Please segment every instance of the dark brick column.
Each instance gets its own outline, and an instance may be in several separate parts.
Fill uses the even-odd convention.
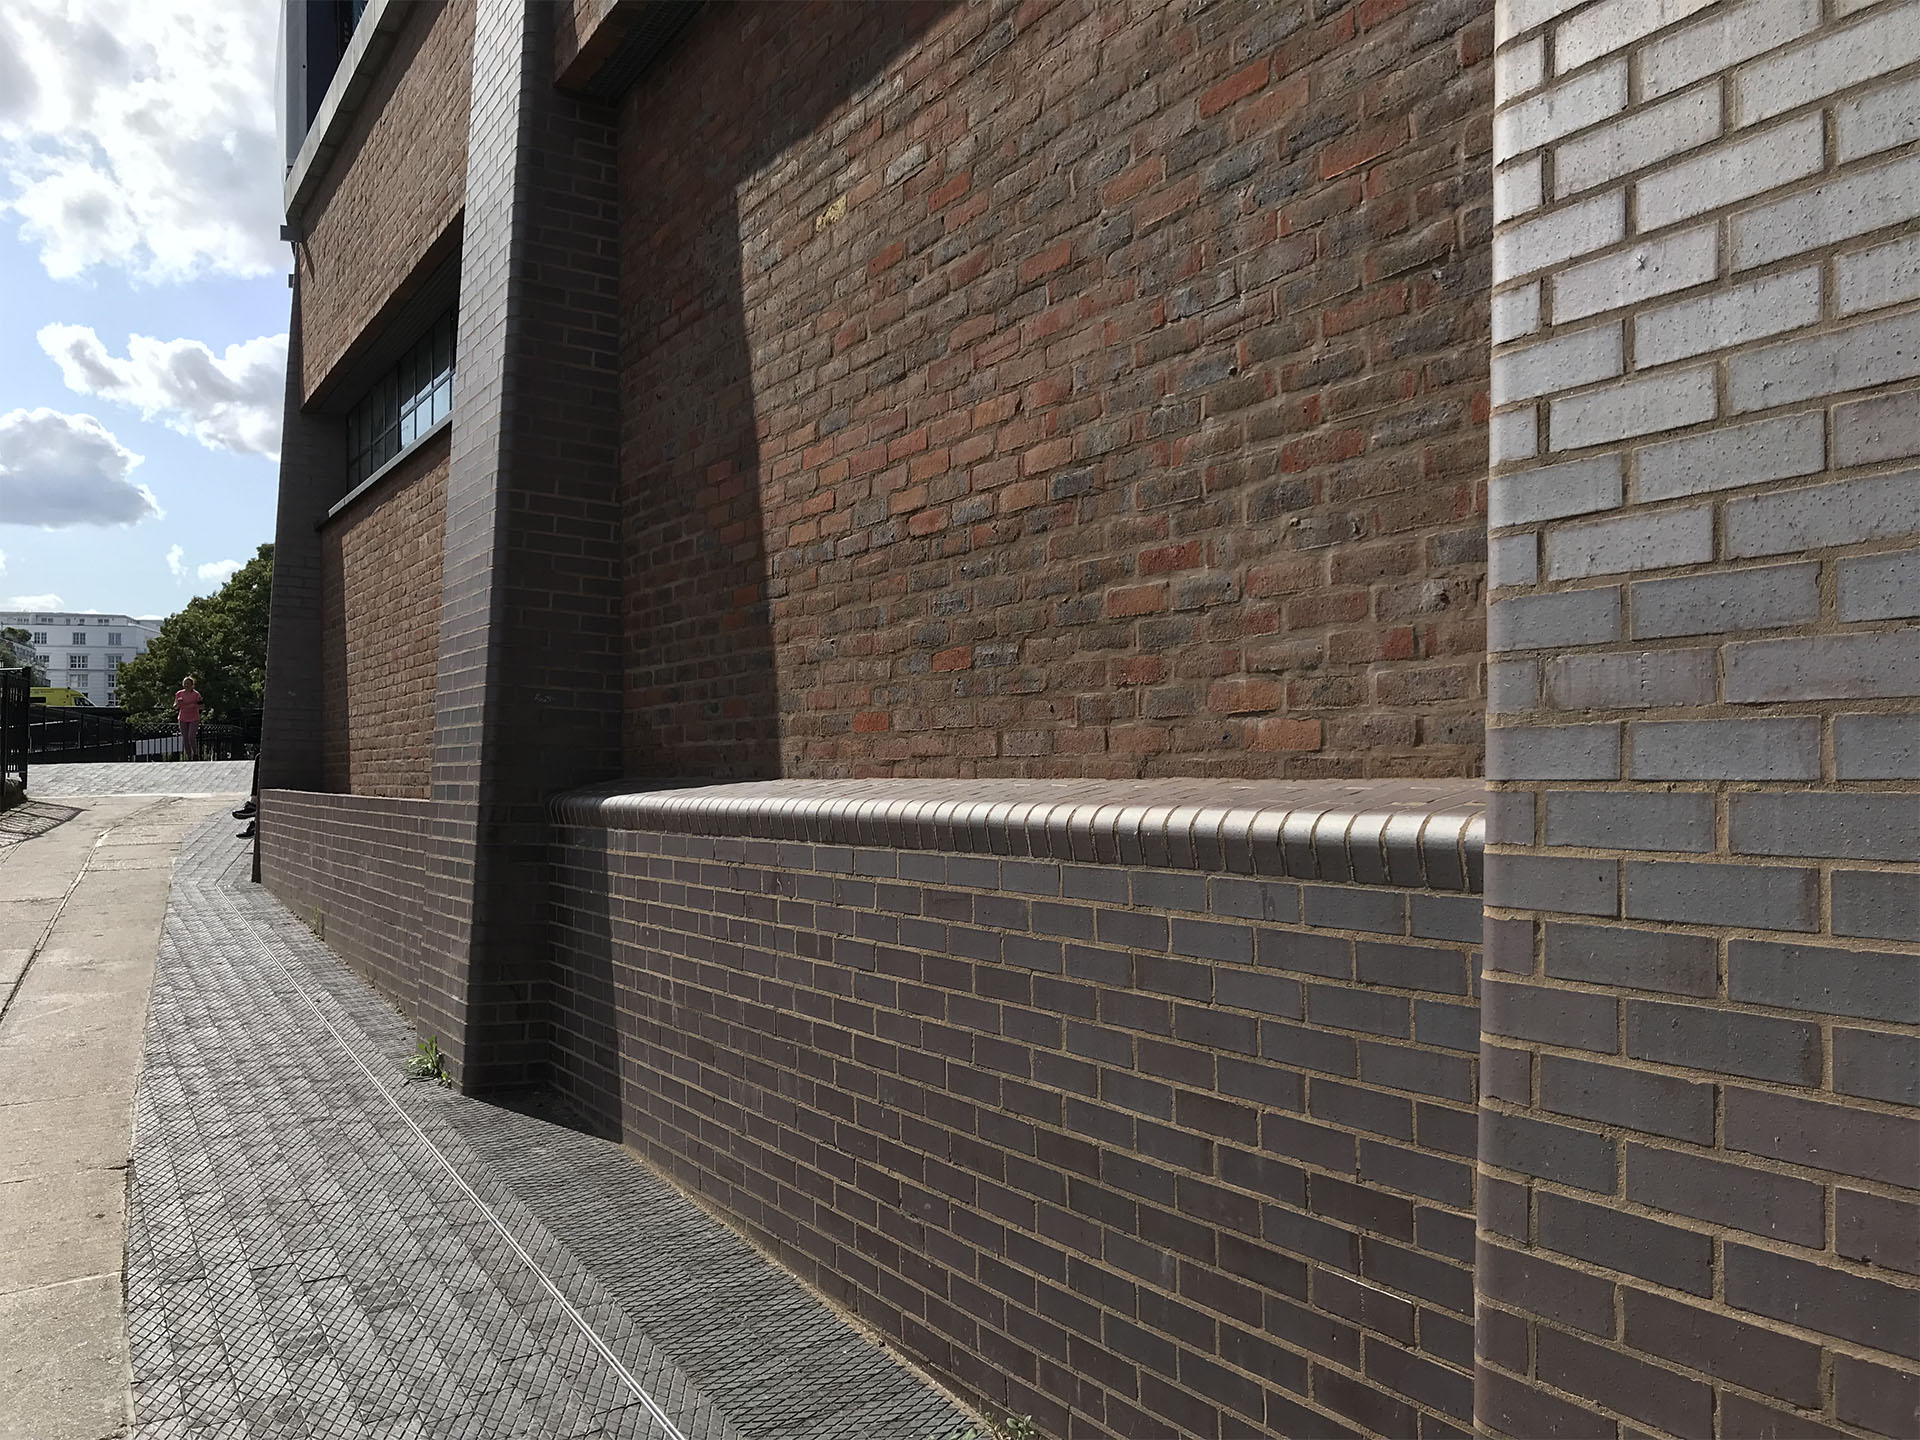
[[[598,105],[562,95],[552,87],[552,7],[523,0],[484,0],[477,6],[461,292],[461,348],[448,496],[421,1006],[469,1089],[509,1086],[535,1078],[544,1060],[544,795],[618,771],[619,700],[616,322],[616,175],[612,115]]]
[[[263,725],[258,781],[261,788],[322,789],[323,674],[321,648],[321,545],[317,527],[342,491],[345,465],[343,427],[338,419],[302,413],[302,296],[296,279],[291,308]]]

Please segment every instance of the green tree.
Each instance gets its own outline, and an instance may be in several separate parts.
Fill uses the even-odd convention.
[[[164,620],[145,652],[125,662],[120,669],[118,690],[122,708],[135,720],[164,722],[174,719],[173,697],[184,675],[193,675],[202,698],[205,720],[231,721],[262,707],[272,575],[272,544],[263,544],[255,557],[233,575],[215,595],[193,598],[184,609]]]
[[[44,663],[31,643],[31,632],[17,627],[2,627],[0,631],[0,668],[29,668],[31,672],[29,683],[33,686],[44,687],[49,684]]]

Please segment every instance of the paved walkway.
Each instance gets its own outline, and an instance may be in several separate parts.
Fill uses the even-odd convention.
[[[963,1433],[969,1418],[939,1391],[837,1317],[786,1275],[620,1150],[529,1112],[501,1109],[401,1075],[416,1038],[397,1015],[248,878],[248,853],[224,815],[204,826],[181,853],[160,948],[136,1127],[128,1241],[127,1311],[136,1409],[141,1437],[286,1436],[397,1437],[624,1436],[695,1440],[772,1436],[931,1440]]]
[[[30,800],[58,800],[75,796],[96,797],[120,795],[241,796],[251,791],[254,763],[249,760],[212,760],[204,761],[93,763],[33,763],[28,772],[28,793]]]
[[[0,846],[0,1436],[10,1440],[89,1440],[126,1433],[130,1418],[123,1284],[126,1185],[136,1082],[156,952],[168,899],[171,858],[186,831],[233,802],[147,795],[16,806],[0,819],[9,842]]]

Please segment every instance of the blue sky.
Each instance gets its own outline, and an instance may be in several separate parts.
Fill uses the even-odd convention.
[[[279,143],[274,136],[274,6],[266,0],[9,0],[0,10],[0,556],[0,608],[55,595],[63,608],[164,615],[213,588],[272,534],[289,257],[278,237]]]

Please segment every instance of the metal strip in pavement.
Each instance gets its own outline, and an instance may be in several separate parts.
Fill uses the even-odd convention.
[[[688,1440],[684,1433],[581,1314],[492,1209],[397,1100],[310,995],[292,971],[277,955],[267,954],[295,991],[384,1101],[403,1121],[491,1225],[624,1383],[673,1440]]]

